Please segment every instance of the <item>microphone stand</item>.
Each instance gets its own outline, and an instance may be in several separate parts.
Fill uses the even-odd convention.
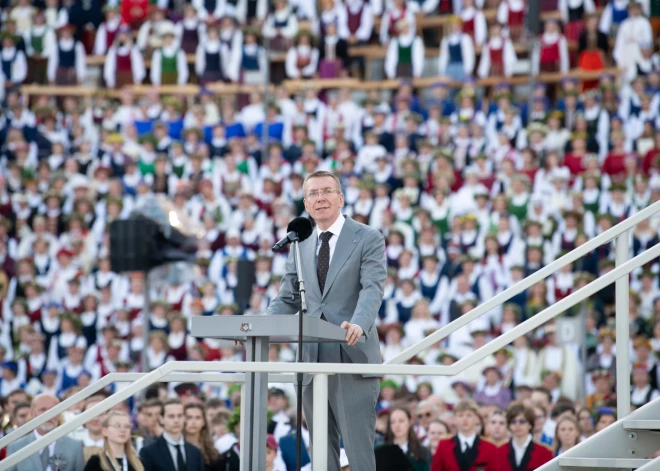
[[[299,322],[298,343],[298,362],[302,364],[303,358],[303,318],[306,314],[308,309],[307,304],[305,287],[302,275],[302,268],[298,235],[296,235],[292,242],[294,250],[300,302]],[[302,391],[303,373],[297,373],[297,409],[296,432],[296,470],[300,471],[302,466]]]

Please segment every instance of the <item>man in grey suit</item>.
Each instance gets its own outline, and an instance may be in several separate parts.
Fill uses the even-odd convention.
[[[327,343],[317,344],[305,344],[303,348],[303,362],[378,364],[382,362],[375,322],[382,301],[386,272],[385,244],[383,235],[374,229],[344,217],[340,212],[344,202],[339,180],[331,172],[317,171],[306,178],[303,187],[305,208],[318,224],[311,236],[300,244],[301,256],[308,303],[308,315],[323,319],[346,329],[346,344]],[[352,469],[363,471],[375,471],[376,467],[373,449],[375,436],[376,404],[379,391],[378,375],[360,375],[338,374],[329,376],[328,426],[329,446],[328,471],[339,471],[340,433]],[[266,314],[296,314],[299,310],[299,296],[294,256],[290,253],[278,296],[269,305]],[[312,375],[303,375],[303,406],[310,431],[315,427],[312,421]],[[366,337],[364,343],[357,343],[362,335]]]
[[[8,471],[83,471],[85,465],[82,442],[68,437],[62,437],[47,447],[23,460]],[[8,446],[8,455],[11,455],[56,428],[59,424],[60,416],[43,423],[33,432]],[[31,404],[31,417],[35,418],[58,404],[59,400],[54,396],[47,394],[36,395]]]

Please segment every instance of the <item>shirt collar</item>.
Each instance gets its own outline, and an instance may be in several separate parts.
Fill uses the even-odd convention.
[[[163,437],[166,441],[169,444],[173,446],[183,445],[185,444],[184,439],[182,434],[178,442],[173,440],[166,432],[163,432]]]
[[[336,220],[330,227],[327,231],[323,231],[318,225],[317,228],[317,237],[320,238],[320,235],[324,232],[330,232],[335,236],[339,237],[340,233],[345,222],[345,217],[340,213],[338,218]]]
[[[458,437],[461,444],[466,443],[467,443],[470,448],[474,445],[474,442],[476,438],[476,434],[472,434],[471,436],[466,436],[460,433],[458,433]]]
[[[529,434],[525,442],[522,447],[520,447],[516,444],[515,440],[512,440],[512,444],[514,448],[520,451],[522,451],[526,450],[532,440],[532,436],[533,435]]]

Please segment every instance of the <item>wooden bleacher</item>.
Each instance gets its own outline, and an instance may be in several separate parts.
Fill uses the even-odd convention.
[[[363,81],[352,78],[341,79],[287,80],[281,84],[292,93],[310,88],[319,89],[327,89],[346,88],[357,91],[382,90],[396,90],[400,85],[399,80]],[[123,92],[119,90],[111,90],[95,87],[27,85],[21,88],[22,92],[28,96],[39,95],[91,97],[97,94],[103,94],[113,97],[117,97]],[[196,96],[200,91],[200,86],[190,84],[180,86],[174,85],[157,87],[150,85],[133,85],[125,88],[136,95],[143,95],[154,92],[164,95]],[[596,80],[605,71],[616,75],[619,69],[611,68],[600,71],[587,71],[576,69],[565,74],[559,73],[543,73],[536,76],[536,81],[548,84],[555,84],[565,77],[574,77],[580,80]],[[252,86],[236,84],[216,83],[206,87],[218,95],[235,95],[239,93],[262,92],[264,86]],[[438,82],[442,82],[453,88],[459,88],[463,86],[463,82],[453,82],[444,77],[435,76],[413,79],[412,83],[415,88],[422,88],[429,87]],[[505,81],[513,85],[523,85],[529,83],[529,76],[515,76],[507,79],[500,77],[493,77],[477,80],[477,86],[487,87]]]

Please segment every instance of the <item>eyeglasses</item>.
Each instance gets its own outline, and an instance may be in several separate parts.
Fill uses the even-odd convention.
[[[318,199],[319,196],[323,195],[324,197],[328,197],[333,194],[335,193],[339,193],[338,189],[334,189],[329,187],[321,190],[313,190],[308,193],[306,197],[306,198],[310,200],[314,200]]]
[[[418,419],[425,418],[430,418],[432,417],[432,413],[430,412],[426,412],[424,413],[418,413],[417,416]]]
[[[517,420],[512,420],[510,423],[510,425],[524,425],[528,424],[528,421],[524,419],[521,419]]]
[[[122,429],[130,431],[132,430],[132,426],[129,424],[123,424],[125,425],[119,424],[113,424],[108,426],[108,428],[112,428],[117,430]]]

